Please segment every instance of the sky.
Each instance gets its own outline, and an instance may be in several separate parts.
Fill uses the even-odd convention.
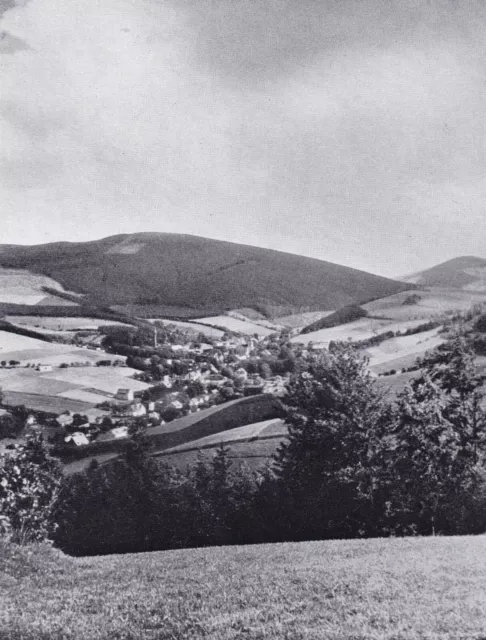
[[[86,241],[114,234],[147,231],[186,233],[288,251],[390,276],[410,273],[460,255],[486,256],[486,28],[486,2],[469,0],[0,0],[0,198],[2,229],[0,243],[31,244],[63,240]]]

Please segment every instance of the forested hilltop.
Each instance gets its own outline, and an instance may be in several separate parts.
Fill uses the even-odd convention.
[[[158,306],[176,308],[179,316],[187,309],[207,315],[230,309],[249,307],[271,314],[274,309],[285,312],[302,309],[334,309],[350,303],[358,303],[396,293],[411,287],[396,281],[328,262],[276,251],[193,236],[161,233],[140,233],[108,237],[102,240],[83,243],[64,242],[34,246],[0,246],[0,267],[22,269],[50,277],[68,290],[83,294],[95,303],[103,305],[134,305],[151,308],[153,314]]]

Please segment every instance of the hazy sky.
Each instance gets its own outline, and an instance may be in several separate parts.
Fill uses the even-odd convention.
[[[479,0],[173,0],[0,0],[0,159],[2,243],[36,243],[60,240],[85,240],[134,231],[183,232],[299,253],[387,275],[411,272],[461,254],[486,255],[486,2]]]

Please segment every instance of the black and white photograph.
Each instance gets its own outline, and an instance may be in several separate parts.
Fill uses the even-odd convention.
[[[0,0],[0,640],[486,640],[486,0]]]

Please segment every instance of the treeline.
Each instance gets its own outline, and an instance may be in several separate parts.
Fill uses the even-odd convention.
[[[82,304],[78,306],[72,305],[62,305],[58,306],[52,305],[26,305],[2,302],[0,305],[0,316],[16,315],[19,316],[37,316],[51,317],[96,318],[139,326],[148,324],[147,321],[137,319],[106,307],[102,307],[93,305]]]
[[[102,467],[92,466],[86,473],[73,476],[63,484],[55,516],[55,542],[71,554],[103,553],[220,544],[235,544],[295,540],[381,536],[483,533],[486,529],[486,417],[481,405],[483,380],[474,367],[472,353],[462,337],[445,344],[421,362],[422,372],[392,403],[384,397],[351,346],[341,346],[293,377],[287,398],[286,419],[290,434],[273,461],[258,473],[231,469],[227,448],[222,447],[211,461],[202,459],[184,475],[165,467],[147,455],[142,435],[135,438],[122,459]]]
[[[420,361],[421,373],[393,402],[383,395],[351,345],[339,345],[295,374],[289,383],[285,418],[289,431],[274,460],[257,473],[231,467],[227,448],[221,447],[213,459],[201,459],[185,473],[176,472],[150,456],[142,433],[134,435],[122,457],[101,467],[94,464],[85,472],[60,480],[49,511],[50,532],[56,544],[66,552],[77,555],[223,544],[238,544],[275,541],[404,535],[471,534],[486,532],[486,416],[483,407],[483,379],[474,366],[474,355],[464,338],[457,336]],[[0,473],[0,498],[15,481]],[[12,489],[9,505],[17,499]],[[39,491],[40,482],[31,484]]]
[[[19,335],[33,338],[47,342],[52,342],[51,337],[39,332],[14,325],[7,321],[0,318],[0,331],[2,331]]]

